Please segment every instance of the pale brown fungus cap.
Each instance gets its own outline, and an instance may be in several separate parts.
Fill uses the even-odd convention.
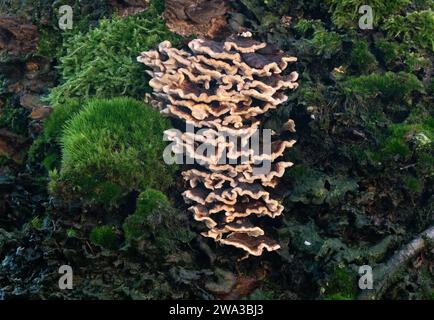
[[[172,142],[172,152],[179,155],[185,155],[197,161],[194,167],[181,173],[188,189],[183,193],[184,200],[192,205],[189,209],[193,214],[195,220],[203,222],[209,230],[202,234],[222,244],[237,247],[251,255],[260,256],[264,250],[273,251],[280,247],[277,242],[267,237],[265,228],[256,225],[256,219],[274,218],[283,214],[284,207],[278,200],[274,190],[287,169],[294,164],[283,159],[284,152],[295,144],[295,140],[286,140],[273,133],[271,142],[266,144],[261,140],[259,150],[249,146],[249,139],[259,130],[263,114],[277,108],[288,99],[286,91],[297,89],[298,72],[285,72],[289,65],[298,60],[273,45],[251,39],[251,33],[247,32],[241,35],[233,35],[221,41],[206,39],[195,39],[189,42],[187,49],[176,49],[167,41],[162,42],[157,49],[142,53],[137,59],[149,67],[148,74],[152,77],[150,84],[154,92],[154,105],[162,109],[162,113],[193,125],[201,130],[181,133],[174,129],[166,130],[166,139]],[[190,16],[181,1],[171,1],[169,8],[173,15],[176,8],[185,10],[176,15],[178,19],[198,20],[194,23],[203,23],[199,16]],[[281,130],[295,132],[295,123],[290,119]],[[204,145],[214,152],[202,152]],[[270,170],[259,170],[268,163]],[[230,135],[234,140],[221,137]]]

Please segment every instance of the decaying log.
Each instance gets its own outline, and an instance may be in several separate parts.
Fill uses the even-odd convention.
[[[0,129],[0,155],[12,160],[18,164],[22,164],[25,158],[26,154],[29,144],[26,138],[9,131],[3,128],[4,129]]]
[[[110,6],[111,6],[116,9],[118,13],[121,17],[125,17],[137,14],[141,12],[145,11],[149,4],[149,0],[110,0],[109,2]]]
[[[209,38],[215,38],[226,34],[228,29],[228,24],[226,18],[226,13],[230,10],[226,0],[166,0],[166,8],[163,16],[169,29],[174,32],[183,36],[194,35]]]
[[[16,16],[8,16],[0,15],[0,52],[6,52],[10,56],[20,56],[34,51],[37,47],[39,39],[37,28],[37,26],[29,23],[25,18]]]

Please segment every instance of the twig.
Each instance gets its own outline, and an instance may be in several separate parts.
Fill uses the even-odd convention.
[[[410,261],[415,256],[424,249],[427,243],[427,240],[434,240],[434,226],[432,226],[423,232],[416,238],[396,252],[388,262],[383,266],[374,271],[374,290],[365,291],[359,295],[358,299],[362,300],[371,299],[380,299],[387,289],[392,283],[398,271]],[[375,275],[382,275],[379,280],[375,280]]]

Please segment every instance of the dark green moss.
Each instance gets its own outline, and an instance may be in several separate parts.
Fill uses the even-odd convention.
[[[395,41],[388,39],[382,38],[378,38],[375,42],[375,46],[379,52],[379,57],[389,69],[400,67],[402,68],[403,63],[407,72],[414,72],[424,68],[429,69],[432,65],[432,63],[421,50],[416,50],[412,47],[411,42],[403,42],[399,43]]]
[[[55,30],[45,27],[41,27],[39,30],[39,39],[37,51],[37,54],[46,57],[50,58],[54,58],[60,55],[60,51],[62,46],[62,35],[59,31]]]
[[[342,48],[342,37],[337,33],[333,31],[327,31],[321,21],[317,20],[310,20],[302,19],[295,25],[294,29],[298,32],[305,36],[312,34],[309,38],[305,40],[306,45],[310,47],[314,54],[321,56],[325,58],[330,58],[334,55],[338,53]]]
[[[5,106],[0,110],[0,128],[5,128],[15,133],[20,135],[27,136],[28,132],[28,116],[29,112],[24,108],[20,106],[15,106],[7,101]]]
[[[360,40],[355,42],[351,54],[351,62],[354,67],[359,71],[363,73],[368,73],[374,71],[377,67],[378,63],[374,55],[370,52],[369,47],[367,41]]]
[[[127,240],[137,239],[147,233],[145,227],[148,218],[152,215],[154,211],[164,210],[170,207],[170,204],[167,198],[164,194],[157,190],[151,189],[147,189],[139,195],[137,200],[136,209],[135,213],[127,218],[123,226],[124,232]]]
[[[386,39],[382,38],[378,38],[375,42],[375,45],[377,49],[378,49],[380,53],[380,57],[384,63],[388,66],[390,66],[394,64],[397,60],[398,59],[402,57],[401,48],[399,44],[393,41],[390,41]]]
[[[260,289],[256,289],[255,291],[251,293],[247,298],[246,296],[246,300],[275,300],[274,295],[275,294],[271,291],[268,291]]]
[[[361,15],[358,13],[358,9],[363,5],[369,5],[372,7],[374,15],[374,26],[377,28],[381,21],[387,18],[387,17],[396,13],[410,4],[412,0],[399,0],[377,1],[369,3],[363,0],[327,0],[326,2],[329,6],[329,10],[331,13],[333,23],[340,28],[350,28],[354,29],[358,28],[358,22]]]
[[[106,249],[113,250],[117,248],[119,244],[118,241],[114,228],[110,226],[98,226],[93,228],[90,234],[90,239],[93,244],[98,245]]]
[[[426,88],[427,86],[427,92],[432,96],[434,96],[434,79],[432,79],[427,83]]]
[[[140,239],[150,239],[161,252],[167,253],[173,251],[179,243],[187,243],[191,240],[193,235],[186,225],[181,214],[172,208],[166,196],[162,193],[156,190],[148,189],[138,196],[136,211],[125,220],[123,227],[125,237],[129,242],[136,241]]]
[[[325,300],[354,300],[355,297],[351,296],[352,295],[347,295],[339,293],[334,294],[327,295],[322,299]]]
[[[33,227],[31,228],[37,229],[41,229],[43,226],[43,220],[39,217],[35,217],[31,219],[30,224]]]
[[[432,141],[427,147],[417,153],[417,162],[416,167],[422,178],[426,178],[433,177],[434,175],[434,144]]]
[[[156,10],[159,14],[162,14],[164,12],[165,8],[165,1],[163,0],[151,0],[150,2],[151,4]]]
[[[331,177],[322,172],[301,166],[297,166],[288,171],[287,176],[292,178],[291,179],[293,187],[290,196],[287,198],[292,202],[300,202],[304,204],[309,204],[320,205],[324,203],[328,203],[331,205],[335,205],[344,199],[345,195],[349,192],[357,190],[358,185],[354,180],[337,176]]]
[[[404,184],[409,191],[416,194],[420,194],[422,192],[424,184],[423,185],[423,180],[413,176],[405,176],[404,179]]]
[[[75,229],[71,228],[70,228],[66,230],[66,235],[68,238],[72,238],[77,236],[77,231]]]
[[[328,279],[327,284],[325,290],[324,300],[350,300],[355,299],[357,292],[357,277],[353,276],[345,269],[340,267],[336,267],[331,275]]]
[[[405,43],[417,48],[426,49],[434,51],[434,43],[433,39],[434,25],[434,11],[430,10],[417,11],[411,12],[404,16],[397,15],[392,17],[385,22],[384,28],[387,32],[390,39],[400,38]]]

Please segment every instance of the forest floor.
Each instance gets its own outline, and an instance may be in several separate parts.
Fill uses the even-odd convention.
[[[194,1],[43,0],[0,0],[0,299],[325,299],[434,299],[434,79],[434,0],[394,0],[374,1],[372,22],[368,10],[358,11],[365,1],[335,0],[211,0],[205,8],[187,7]],[[103,178],[93,167],[78,172],[68,171],[65,126],[81,115],[94,98],[112,99],[121,96],[143,101],[150,90],[145,66],[137,62],[136,57],[167,39],[179,48],[197,36],[216,38],[249,30],[256,39],[275,44],[298,59],[294,69],[300,74],[299,87],[280,108],[265,115],[264,126],[278,132],[289,118],[295,120],[297,143],[284,157],[295,165],[286,172],[278,188],[285,210],[283,216],[266,222],[282,249],[246,259],[238,249],[220,246],[200,235],[205,227],[193,219],[181,195],[185,189],[181,175],[182,167],[168,168],[131,161],[130,166],[120,168],[109,153],[98,160],[105,171]],[[70,265],[74,272],[74,290],[59,290],[59,267]],[[73,12],[72,29],[63,30],[58,26],[66,11],[59,12],[61,5],[69,5]],[[360,270],[372,270],[374,290],[359,288]],[[127,132],[133,116],[114,122],[112,129]],[[141,210],[154,202],[165,203],[144,219]],[[150,144],[156,133],[143,128]],[[142,167],[152,179],[142,181]],[[140,233],[132,237],[131,228]],[[106,194],[97,193],[105,186]],[[162,192],[149,192],[148,187]]]

